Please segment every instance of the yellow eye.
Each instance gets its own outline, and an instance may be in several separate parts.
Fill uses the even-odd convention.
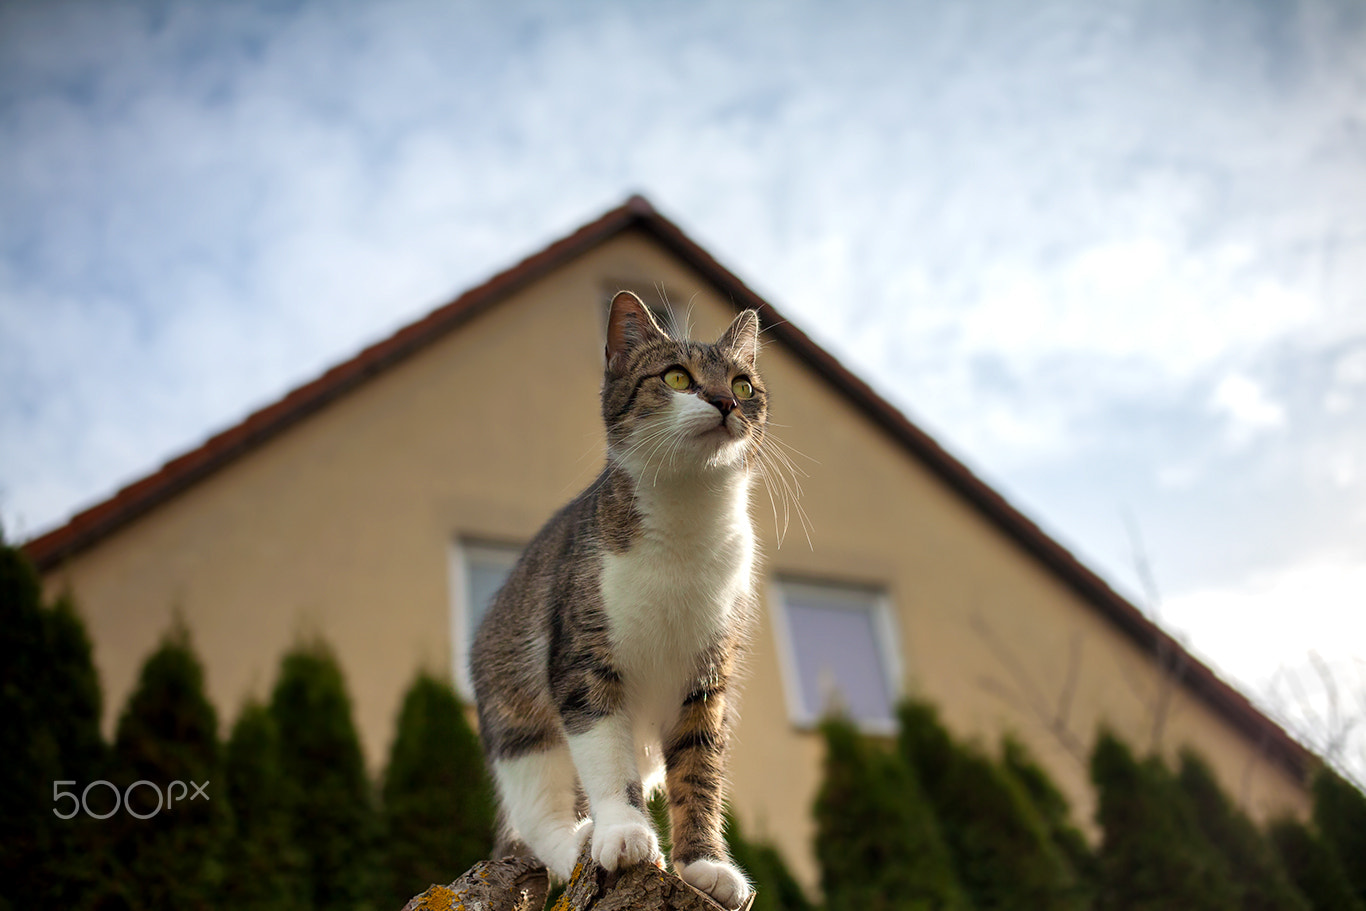
[[[732,391],[738,399],[745,400],[754,396],[754,388],[749,380],[743,377],[734,380],[731,387]]]
[[[668,370],[664,373],[662,377],[666,384],[676,390],[684,390],[688,388],[692,385],[692,380],[688,373],[681,368],[675,367]]]

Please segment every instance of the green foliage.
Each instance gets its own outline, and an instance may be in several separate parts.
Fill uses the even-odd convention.
[[[102,696],[98,675],[93,663],[92,645],[82,620],[70,598],[63,596],[45,613],[46,643],[45,681],[40,688],[41,710],[56,750],[58,780],[76,781],[82,785],[105,778],[110,768],[109,749],[101,734]],[[57,827],[46,865],[53,872],[54,901],[85,901],[98,894],[109,871],[100,859],[108,856],[108,831],[97,821],[82,813],[69,820],[58,820],[49,810],[47,814]]]
[[[1269,837],[1292,880],[1315,911],[1366,911],[1366,907],[1355,895],[1351,884],[1335,851],[1305,825],[1297,821],[1287,819],[1274,822],[1269,829]]]
[[[789,869],[775,846],[765,842],[753,842],[744,837],[738,821],[733,812],[727,811],[725,823],[725,835],[728,849],[732,858],[748,876],[757,893],[752,911],[814,911],[814,907]]]
[[[1071,809],[1065,797],[1020,741],[1008,735],[1002,741],[1002,766],[1024,789],[1054,843],[1077,875],[1079,895],[1083,904],[1088,904],[1093,897],[1098,877],[1097,860],[1083,834],[1071,821]]]
[[[1076,874],[1050,838],[1047,829],[1022,786],[993,761],[967,745],[956,743],[940,722],[934,709],[923,702],[908,702],[899,709],[899,748],[922,784],[954,860],[960,882],[975,906],[984,909],[1075,909],[1081,905],[1081,893]]]
[[[946,911],[971,907],[958,882],[932,812],[911,769],[900,756],[862,738],[849,722],[831,719],[822,725],[826,748],[824,779],[815,807],[817,830],[816,852],[828,911],[881,911],[885,909],[923,909],[927,911]]]
[[[92,645],[82,620],[71,598],[63,596],[45,613],[47,678],[44,687],[45,711],[66,778],[90,774],[107,766],[108,750],[100,732],[103,702],[98,674],[93,664]]]
[[[226,794],[212,785],[222,780],[216,714],[204,691],[203,671],[183,625],[177,622],[146,662],[119,720],[115,741],[115,783],[126,795],[123,809],[108,820],[123,871],[122,882],[135,907],[191,909],[209,908],[222,882],[222,852],[228,833],[229,816]],[[193,784],[207,784],[204,797],[193,799]]]
[[[1366,906],[1366,795],[1354,785],[1326,767],[1315,777],[1312,786],[1314,800],[1313,819],[1323,841],[1335,851],[1359,901]]]
[[[14,908],[37,907],[47,896],[39,874],[58,828],[51,812],[53,781],[60,779],[56,744],[43,715],[37,684],[43,677],[45,635],[41,591],[36,573],[19,550],[0,544],[0,754],[6,758],[0,764],[0,893]]]
[[[1197,823],[1204,834],[1221,854],[1230,872],[1240,908],[1244,911],[1309,911],[1309,904],[1293,885],[1278,858],[1265,838],[1246,815],[1236,808],[1219,787],[1212,770],[1204,760],[1189,750],[1182,753],[1178,779],[1180,787],[1193,806]]]
[[[728,807],[725,814],[724,833],[727,848],[733,861],[746,873],[757,894],[752,911],[814,911],[814,907],[791,872],[776,847],[764,841],[752,841],[745,837],[732,808]],[[660,840],[661,851],[667,858],[670,853],[670,827],[668,801],[665,792],[661,789],[652,794],[647,803],[647,810]]]
[[[54,806],[69,813],[69,802],[54,804],[54,781],[75,781],[81,787],[106,775],[108,752],[100,734],[101,694],[84,625],[69,600],[62,598],[51,609],[43,606],[39,578],[24,554],[0,541],[0,756],[6,757],[0,764],[0,907],[26,908],[55,904],[87,904],[96,892],[101,876],[100,824],[80,813],[64,821],[53,814]]]
[[[376,862],[379,823],[341,670],[330,650],[320,643],[299,646],[284,656],[269,708],[281,739],[280,757],[285,779],[286,806],[291,820],[293,840],[306,857],[307,893],[317,911],[342,911],[374,907],[382,886]]]
[[[658,837],[661,853],[665,858],[669,858],[671,854],[671,824],[668,800],[665,790],[661,788],[655,790],[648,796],[646,804],[646,812]]]
[[[1138,762],[1127,747],[1113,735],[1103,731],[1092,754],[1091,775],[1098,792],[1098,820],[1105,833],[1099,856],[1101,884],[1096,907],[1102,911],[1131,911],[1178,908],[1194,911],[1226,911],[1239,907],[1226,864],[1198,827],[1192,808],[1169,771],[1156,758]]]
[[[264,705],[253,701],[245,706],[234,726],[226,748],[223,789],[233,811],[233,834],[225,855],[226,875],[221,894],[221,906],[247,911],[290,911],[308,906],[304,856],[293,840],[288,806],[289,794],[282,767],[279,737],[274,720]]]
[[[382,791],[384,820],[387,837],[388,904],[397,907],[432,884],[448,883],[492,851],[495,805],[479,742],[451,685],[423,673],[412,683],[404,699]]]

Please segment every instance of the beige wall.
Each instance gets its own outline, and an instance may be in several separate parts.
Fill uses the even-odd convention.
[[[604,298],[609,282],[631,282],[647,295],[658,283],[689,309],[697,336],[718,334],[732,314],[711,288],[643,235],[626,234],[606,243],[162,506],[49,576],[49,588],[72,588],[89,622],[110,716],[122,706],[142,662],[178,610],[186,617],[226,727],[247,695],[268,696],[281,653],[301,635],[322,634],[343,662],[371,769],[382,768],[402,692],[419,666],[446,672],[451,667],[452,547],[462,537],[520,542],[598,473],[603,451],[598,405]],[[767,495],[759,490],[756,508],[769,576],[876,585],[895,607],[904,690],[936,702],[953,730],[994,747],[1001,731],[1014,731],[1052,771],[1084,825],[1094,811],[1084,766],[1026,705],[1032,691],[1053,704],[1074,676],[1069,727],[1085,748],[1102,718],[1134,742],[1146,743],[1152,732],[1151,696],[1160,681],[1151,660],[782,349],[771,345],[761,359],[781,440],[801,452],[812,544],[795,527],[778,549]],[[815,885],[810,810],[819,781],[820,741],[789,722],[771,610],[757,638],[733,763],[734,798],[751,832],[775,839],[807,885]],[[1260,816],[1283,808],[1304,811],[1305,793],[1201,703],[1177,692],[1162,743],[1169,751],[1188,741],[1206,753],[1228,788]]]

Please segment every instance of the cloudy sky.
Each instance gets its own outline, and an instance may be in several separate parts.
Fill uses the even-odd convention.
[[[1355,0],[1079,0],[930,3],[716,2],[461,3],[430,0],[199,2],[0,2],[0,515],[11,539],[36,534],[638,191],[1101,573],[1247,690],[1273,698],[1316,652],[1356,692],[1366,689],[1366,8]]]

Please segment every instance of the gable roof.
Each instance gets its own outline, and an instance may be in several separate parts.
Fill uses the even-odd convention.
[[[1298,780],[1304,780],[1319,760],[1140,611],[872,389],[786,319],[638,194],[623,204],[328,371],[101,502],[72,517],[68,523],[27,542],[22,548],[42,573],[54,569],[241,456],[262,445],[386,369],[420,351],[479,314],[585,252],[626,231],[643,231],[715,286],[739,309],[756,308],[768,335],[837,390],[859,411],[972,506],[1141,648],[1174,669],[1179,680]]]

